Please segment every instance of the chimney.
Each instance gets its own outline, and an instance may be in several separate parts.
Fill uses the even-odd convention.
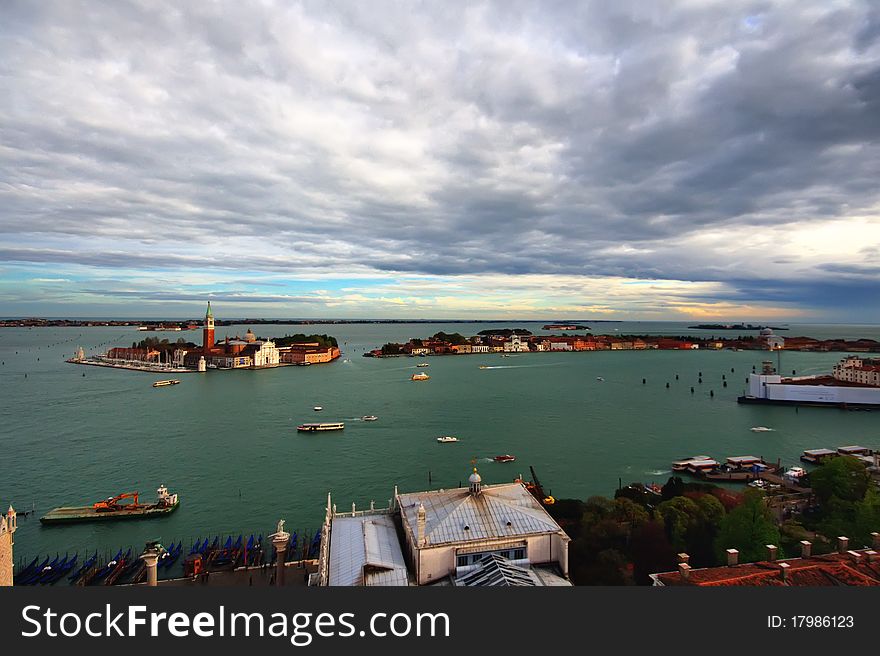
[[[686,563],[680,563],[678,566],[679,573],[681,577],[684,581],[689,581],[691,567]]]
[[[417,547],[420,547],[424,545],[425,537],[426,511],[424,505],[420,503],[417,513]]]
[[[739,550],[730,548],[726,550],[727,556],[727,566],[734,566],[738,565]]]
[[[688,564],[689,562],[689,554],[685,553],[679,553],[678,556],[678,561],[681,565],[681,563]]]
[[[772,562],[776,560],[778,551],[778,547],[776,545],[768,544],[764,546],[767,548],[768,556],[768,561]]]
[[[788,582],[789,578],[790,564],[785,562],[779,564],[783,582]]]
[[[801,558],[807,559],[811,557],[812,545],[811,541],[805,540],[800,541],[801,547]]]
[[[865,554],[869,562],[875,562],[880,559],[880,555],[877,551],[873,550],[867,550]]]
[[[844,536],[840,536],[837,538],[838,542],[838,553],[845,553],[848,549],[849,542],[849,538]]]
[[[876,550],[876,549],[880,549],[880,533],[876,532],[871,532],[872,542],[872,548]]]
[[[848,551],[848,553],[852,557],[854,565],[860,565],[864,556],[860,552],[853,550]]]

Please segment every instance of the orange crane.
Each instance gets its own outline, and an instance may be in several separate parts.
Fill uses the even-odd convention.
[[[94,512],[111,512],[125,509],[126,510],[138,509],[142,507],[139,503],[139,491],[120,494],[114,497],[110,497],[106,500],[97,502],[93,506]],[[132,503],[122,504],[118,503],[124,499],[133,499]]]

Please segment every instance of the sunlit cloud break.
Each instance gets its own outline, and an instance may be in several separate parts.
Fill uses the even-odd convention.
[[[432,4],[280,2],[154,3],[4,2],[0,46],[0,314],[190,316],[206,297],[222,302],[231,316],[327,317],[737,319],[880,321],[880,224],[880,11],[870,3],[785,2],[443,3]]]

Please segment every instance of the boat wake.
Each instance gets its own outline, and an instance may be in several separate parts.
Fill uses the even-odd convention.
[[[648,475],[657,476],[668,474],[672,472],[669,470],[652,470],[645,473]]]
[[[543,363],[545,364],[521,365],[484,365],[479,368],[482,369],[501,369],[524,368],[547,367],[552,366],[558,366],[563,363]]]

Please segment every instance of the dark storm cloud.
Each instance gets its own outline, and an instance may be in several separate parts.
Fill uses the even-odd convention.
[[[252,271],[294,271],[321,266],[423,274],[554,274],[725,282],[733,299],[835,307],[855,293],[875,291],[876,265],[834,261],[836,250],[804,260],[788,237],[866,216],[876,221],[880,152],[880,15],[870,3],[775,2],[656,2],[440,3],[417,7],[392,3],[4,3],[0,36],[0,260],[113,268],[222,268]],[[741,247],[775,229],[775,252],[749,264]],[[728,240],[699,241],[708,230],[729,234]]]

